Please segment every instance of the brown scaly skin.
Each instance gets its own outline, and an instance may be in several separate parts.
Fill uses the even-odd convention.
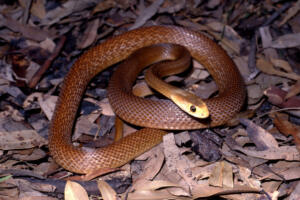
[[[49,135],[49,146],[50,152],[56,162],[66,169],[73,172],[84,174],[88,174],[100,168],[114,168],[122,165],[161,142],[162,137],[166,132],[158,130],[159,129],[177,130],[182,129],[196,129],[221,125],[233,117],[241,108],[245,98],[245,93],[244,84],[239,72],[233,62],[222,48],[206,37],[199,33],[173,26],[154,26],[133,30],[112,38],[84,53],[75,63],[65,78],[55,110],[52,120]],[[197,60],[204,65],[213,77],[219,88],[219,95],[206,101],[210,114],[210,123],[201,123],[204,121],[193,118],[182,111],[170,101],[152,101],[148,100],[145,104],[134,98],[127,95],[115,93],[109,95],[110,102],[113,107],[115,112],[123,119],[133,124],[140,126],[154,128],[158,129],[151,129],[147,128],[142,130],[122,139],[118,142],[105,148],[95,149],[73,147],[71,140],[72,130],[77,110],[83,94],[89,81],[97,74],[112,65],[126,58],[135,51],[140,48],[159,43],[172,43],[179,44],[187,48],[190,52],[193,58]],[[132,77],[124,79],[130,82],[134,81]],[[124,98],[129,96],[129,100]],[[122,75],[126,75],[126,71]]]

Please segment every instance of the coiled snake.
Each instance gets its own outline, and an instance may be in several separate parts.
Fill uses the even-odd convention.
[[[113,168],[121,166],[145,151],[160,143],[165,132],[158,129],[178,130],[187,129],[197,129],[221,125],[233,117],[241,108],[245,98],[245,93],[244,84],[240,74],[234,63],[221,47],[200,33],[183,28],[172,26],[152,26],[133,30],[111,38],[84,53],[74,64],[65,78],[63,84],[51,123],[49,135],[49,146],[50,152],[57,163],[66,169],[77,173],[86,174],[90,173],[100,168]],[[182,45],[188,49],[194,59],[203,64],[215,80],[219,90],[218,96],[205,101],[210,113],[210,123],[205,120],[197,119],[185,113],[172,102],[167,100],[155,101],[151,100],[147,100],[145,104],[140,102],[140,99],[136,97],[130,97],[132,101],[123,100],[127,89],[121,89],[123,93],[118,90],[109,95],[110,102],[116,114],[126,121],[139,126],[148,127],[121,139],[120,141],[104,148],[94,149],[82,147],[74,147],[71,141],[71,136],[77,110],[83,94],[90,80],[97,74],[110,66],[123,60],[139,48],[160,43],[170,43]],[[118,81],[120,77],[116,77],[116,83],[123,87],[131,87],[135,78],[133,75],[124,79],[129,82],[125,83]],[[126,71],[122,74],[123,78],[127,73]],[[118,87],[112,86],[113,89]]]

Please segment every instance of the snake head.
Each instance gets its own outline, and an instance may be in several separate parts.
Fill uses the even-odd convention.
[[[170,96],[170,99],[179,107],[188,114],[197,118],[205,118],[209,117],[209,111],[205,102],[200,98],[192,93],[179,89],[181,90],[176,90],[176,92]]]

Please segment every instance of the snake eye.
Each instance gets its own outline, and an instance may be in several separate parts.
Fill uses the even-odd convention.
[[[193,104],[191,107],[190,105],[190,111],[192,112],[196,112],[196,108]]]

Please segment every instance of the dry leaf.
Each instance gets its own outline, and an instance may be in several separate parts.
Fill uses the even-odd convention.
[[[166,159],[166,164],[170,172],[175,172],[179,174],[190,187],[192,187],[198,183],[193,179],[192,172],[190,168],[191,164],[189,160],[183,155],[181,155],[181,152],[177,146],[176,146],[174,134],[170,133],[163,137],[164,151],[164,152]]]
[[[164,156],[161,145],[158,145],[140,156],[134,160],[140,160],[142,156],[145,159],[143,160],[147,159],[146,163],[144,166],[143,172],[140,174],[139,175],[136,180],[134,180],[132,185],[132,189],[139,190],[145,190],[144,186],[148,184],[149,182],[149,180],[153,180],[154,177],[158,174],[162,167],[164,163]],[[145,155],[147,155],[147,158],[145,158]],[[142,187],[144,188],[139,188]]]
[[[240,119],[240,122],[247,127],[246,131],[247,129],[248,136],[255,145],[256,145],[258,151],[259,150],[266,150],[270,148],[278,148],[278,144],[273,135],[261,127],[259,126],[247,119]]]
[[[44,95],[46,96],[41,95],[38,97],[38,101],[41,107],[41,108],[46,116],[47,116],[48,120],[51,120],[54,112],[55,107],[58,97],[56,96],[52,96]]]
[[[156,14],[160,6],[164,1],[165,0],[155,0],[151,5],[142,11],[141,11],[139,16],[136,20],[134,24],[128,29],[131,30],[141,27],[148,19],[149,19]]]
[[[248,168],[240,166],[238,166],[239,170],[239,176],[240,174],[239,178],[244,182],[242,183],[253,188],[255,188],[260,189],[261,185],[260,181],[258,180],[253,176],[252,175],[252,171]]]
[[[220,195],[224,194],[237,193],[255,192],[259,193],[261,191],[258,189],[252,188],[248,186],[234,184],[233,188],[224,188],[209,186],[204,184],[200,185],[200,184],[192,191],[193,197],[194,199],[198,198],[202,198]]]
[[[132,91],[132,93],[136,96],[141,97],[145,97],[153,94],[152,90],[149,88],[148,84],[144,81],[143,81],[139,83],[134,85]]]
[[[299,80],[295,83],[297,84],[295,84],[290,87],[288,92],[286,96],[285,95],[285,99],[288,99],[299,94],[300,92],[300,80]]]
[[[102,1],[97,4],[93,10],[92,14],[94,14],[98,12],[102,12],[116,6],[117,2],[114,0],[104,0],[106,1]]]
[[[81,41],[77,44],[77,46],[79,49],[83,49],[89,47],[96,39],[97,35],[97,31],[99,27],[100,21],[98,17],[90,22],[89,23],[84,33],[83,37],[81,37]]]
[[[289,198],[291,200],[299,200],[300,198],[300,182],[298,182],[293,191],[290,195]]]
[[[139,185],[138,187],[136,187],[137,192],[139,190],[145,191],[148,190],[155,190],[163,188],[172,187],[181,187],[180,185],[173,183],[169,181],[161,180],[155,180],[153,181],[149,181],[145,182],[143,185]]]
[[[38,148],[34,148],[33,151],[30,149],[31,150],[30,152],[26,152],[26,150],[17,151],[13,151],[16,153],[13,155],[13,159],[14,158],[18,160],[29,161],[33,161],[41,159],[45,157],[46,157],[46,153],[42,150]]]
[[[287,92],[277,87],[273,86],[274,87],[269,88],[263,92],[268,97],[268,101],[273,104],[282,108],[294,108],[294,110],[290,109],[292,110],[288,111],[290,113],[296,116],[300,116],[299,108],[300,106],[300,97],[296,96],[291,97],[288,99],[286,99]]]
[[[241,151],[249,156],[266,159],[269,160],[280,160],[293,161],[298,160],[300,159],[300,155],[295,146],[282,146],[278,148],[270,148],[266,150],[262,151],[251,150],[240,147],[236,145],[231,147],[232,149]]]
[[[287,22],[287,21],[293,17],[299,12],[300,8],[300,0],[298,0],[295,4],[288,9],[287,13],[279,24],[278,26],[280,27],[281,26]]]
[[[114,190],[109,184],[102,180],[99,180],[97,181],[98,187],[102,196],[103,200],[117,200],[117,194]]]
[[[271,47],[276,48],[280,48],[278,49],[285,48],[289,48],[296,47],[300,46],[300,33],[296,33],[292,34],[287,34],[279,37],[275,40],[272,42]]]
[[[65,188],[64,195],[64,199],[67,200],[89,200],[89,199],[88,195],[86,191],[79,183],[71,181],[67,181]]]
[[[48,142],[42,137],[34,130],[26,129],[28,128],[23,127],[23,125],[19,123],[5,120],[4,119],[0,119],[0,149],[4,150],[19,149],[26,149],[35,147],[39,147],[44,145]],[[13,127],[14,130],[6,130],[5,126],[9,126]]]
[[[35,27],[29,26],[31,25],[25,24],[25,25],[13,19],[5,18],[0,16],[0,20],[2,24],[11,30],[15,32],[21,33],[23,36],[29,39],[36,41],[42,41],[49,37],[50,39],[51,37],[49,30],[48,32]]]
[[[224,161],[221,161],[216,165],[209,178],[209,184],[213,186],[219,187],[223,187],[223,186],[231,188],[233,187],[233,177],[232,166],[228,163]]]
[[[167,200],[165,199],[187,200],[187,198],[185,197],[176,196],[171,194],[166,190],[150,191],[152,190],[139,190],[128,194],[128,199],[133,200]]]
[[[44,0],[35,0],[37,1],[33,1],[30,9],[31,13],[36,16],[40,18],[41,19],[45,18],[46,12],[43,2],[44,4]],[[19,0],[20,5],[25,8],[26,6],[26,0]]]
[[[271,45],[273,39],[270,31],[270,27],[268,26],[264,26],[259,28],[259,32],[261,37],[263,48],[263,52],[266,58],[269,60],[273,58],[278,58],[278,55],[275,49],[271,48],[267,48]]]
[[[271,60],[270,60],[273,65],[282,69],[287,72],[292,73],[293,73],[293,70],[289,63],[286,61],[281,59],[277,59],[271,58]]]
[[[114,112],[110,104],[109,103],[108,98],[105,98],[101,100],[99,104],[100,108],[101,106],[102,114],[104,115],[111,116],[115,116]]]
[[[260,59],[257,59],[256,65],[258,69],[267,74],[280,76],[283,77],[288,78],[294,80],[300,80],[300,76],[292,72],[288,73],[278,70],[274,68],[273,64],[266,60],[262,58],[258,58]]]
[[[288,116],[286,115],[281,114],[277,114],[275,115],[274,124],[278,130],[282,133],[287,136],[290,135],[292,135],[294,139],[294,141],[299,152],[300,152],[300,126],[295,125],[288,121]]]

